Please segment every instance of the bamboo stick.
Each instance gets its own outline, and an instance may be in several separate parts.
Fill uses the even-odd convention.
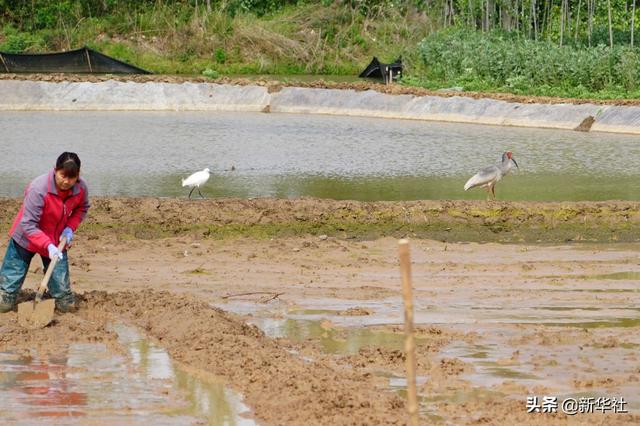
[[[399,247],[399,253],[402,282],[402,290],[404,302],[405,343],[407,379],[407,385],[409,426],[418,426],[418,409],[416,385],[416,368],[415,347],[413,319],[413,303],[410,259],[409,242],[406,238],[398,241]]]

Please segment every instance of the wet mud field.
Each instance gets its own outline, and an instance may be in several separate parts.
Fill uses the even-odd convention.
[[[81,304],[77,314],[56,314],[54,324],[37,331],[20,329],[15,312],[0,316],[0,413],[10,423],[127,424],[151,421],[155,424],[234,424],[289,425],[406,424],[401,288],[396,238],[407,237],[411,240],[421,424],[638,424],[640,415],[640,243],[638,203],[532,203],[436,202],[364,203],[309,199],[289,200],[203,200],[94,198],[89,216],[70,251],[72,282]],[[527,397],[556,397],[559,404],[568,399],[624,398],[623,414],[607,407],[574,413],[527,413]],[[0,199],[0,230],[5,234],[21,200]],[[42,275],[41,263],[33,261],[20,300],[30,298]]]

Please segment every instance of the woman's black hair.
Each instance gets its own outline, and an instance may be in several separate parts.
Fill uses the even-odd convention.
[[[56,162],[56,171],[62,170],[65,177],[70,178],[75,178],[79,176],[81,162],[77,154],[72,152],[63,152],[58,158]]]

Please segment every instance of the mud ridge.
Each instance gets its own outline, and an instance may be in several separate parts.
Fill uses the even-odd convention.
[[[444,241],[517,242],[566,242],[570,241],[615,242],[640,241],[640,203],[633,201],[579,202],[421,201],[379,202],[339,201],[327,199],[302,198],[294,199],[214,199],[194,201],[172,198],[141,198],[93,197],[88,220],[83,224],[82,233],[90,239],[108,235],[131,239],[152,239],[185,235],[203,237],[269,237],[324,234],[344,238],[373,239],[386,236],[434,239]],[[21,202],[17,199],[0,198],[0,231],[8,230]]]

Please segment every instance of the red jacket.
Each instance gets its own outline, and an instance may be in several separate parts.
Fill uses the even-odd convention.
[[[66,199],[62,199],[59,195],[55,183],[55,170],[36,178],[25,189],[24,201],[16,217],[9,233],[16,243],[27,250],[48,257],[47,245],[51,244],[58,245],[61,232],[68,226],[75,232],[80,224],[84,219],[90,206],[88,200],[88,189],[86,183],[80,178],[71,189]]]

